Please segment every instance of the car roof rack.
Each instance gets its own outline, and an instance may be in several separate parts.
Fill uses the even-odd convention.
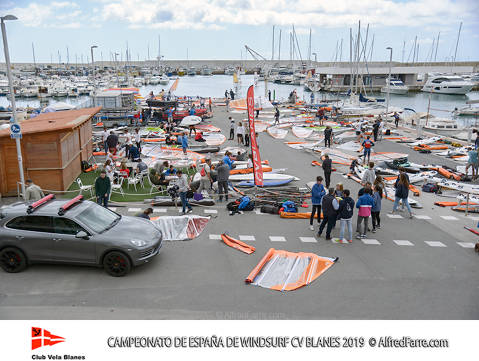
[[[54,199],[55,199],[55,195],[54,194],[50,194],[46,196],[28,206],[27,210],[27,214],[31,214],[32,213],[41,206],[45,204]]]
[[[59,208],[58,213],[59,216],[63,216],[66,212],[67,210],[71,208],[77,204],[82,202],[84,199],[85,198],[81,195],[75,197],[69,201],[65,203]]]

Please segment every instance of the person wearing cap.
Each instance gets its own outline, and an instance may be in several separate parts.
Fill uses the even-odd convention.
[[[141,212],[139,213],[135,216],[142,218],[150,220],[150,214],[154,213],[152,208],[148,208]]]
[[[108,206],[108,201],[111,188],[111,184],[110,180],[106,175],[106,171],[102,170],[99,177],[96,179],[95,184],[95,190],[96,194],[97,202],[100,205],[104,204],[103,205],[106,209]]]
[[[31,179],[27,179],[25,183],[27,187],[25,191],[25,201],[37,201],[44,197],[45,196],[43,191],[42,190],[38,185],[34,184],[32,180]]]

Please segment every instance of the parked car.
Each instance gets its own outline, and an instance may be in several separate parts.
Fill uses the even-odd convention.
[[[75,197],[72,201],[55,200],[53,195],[49,195],[32,204],[20,202],[0,208],[0,266],[7,272],[14,273],[22,271],[31,263],[58,263],[97,266],[103,267],[108,274],[118,277],[128,274],[133,266],[137,266],[148,262],[159,253],[162,246],[162,232],[151,221],[138,217],[122,216],[93,202],[84,200],[82,196]]]

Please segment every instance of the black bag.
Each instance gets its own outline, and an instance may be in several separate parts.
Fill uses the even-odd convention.
[[[262,206],[261,205],[260,211],[261,213],[276,214],[276,215],[279,214],[279,206],[275,205],[266,204]]]
[[[91,168],[91,166],[87,161],[83,160],[81,163],[81,168],[83,172],[86,172],[87,169]]]
[[[229,211],[237,211],[238,209],[239,203],[236,203],[234,200],[233,202],[229,202],[226,206]]]
[[[386,129],[385,134],[386,135],[388,136],[392,134],[391,133],[390,129]]]
[[[438,191],[438,186],[436,184],[432,183],[425,183],[422,187],[422,191],[424,192],[433,193],[437,193]]]

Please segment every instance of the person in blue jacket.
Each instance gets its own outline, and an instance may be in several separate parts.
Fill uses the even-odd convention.
[[[364,189],[364,194],[357,200],[356,207],[359,209],[358,213],[357,224],[356,230],[358,234],[356,238],[361,239],[366,238],[366,234],[368,227],[368,220],[371,215],[371,209],[375,206],[375,202],[371,194],[372,192],[370,188]],[[363,231],[361,234],[360,229],[361,223],[364,223]]]
[[[189,113],[190,116],[194,116],[196,114],[196,110],[194,105],[193,105],[190,110]]]
[[[224,164],[228,165],[231,171],[232,168],[233,170],[233,160],[231,158],[231,152],[227,151],[225,154],[224,158],[222,159]]]
[[[322,183],[323,179],[321,176],[317,176],[316,182],[312,188],[311,196],[312,204],[312,209],[310,219],[310,230],[314,231],[313,220],[317,211],[318,219],[318,224],[320,223],[321,209],[321,203],[323,196],[327,193]]]
[[[182,149],[185,156],[187,155],[188,141],[187,132],[184,132],[181,141]]]

